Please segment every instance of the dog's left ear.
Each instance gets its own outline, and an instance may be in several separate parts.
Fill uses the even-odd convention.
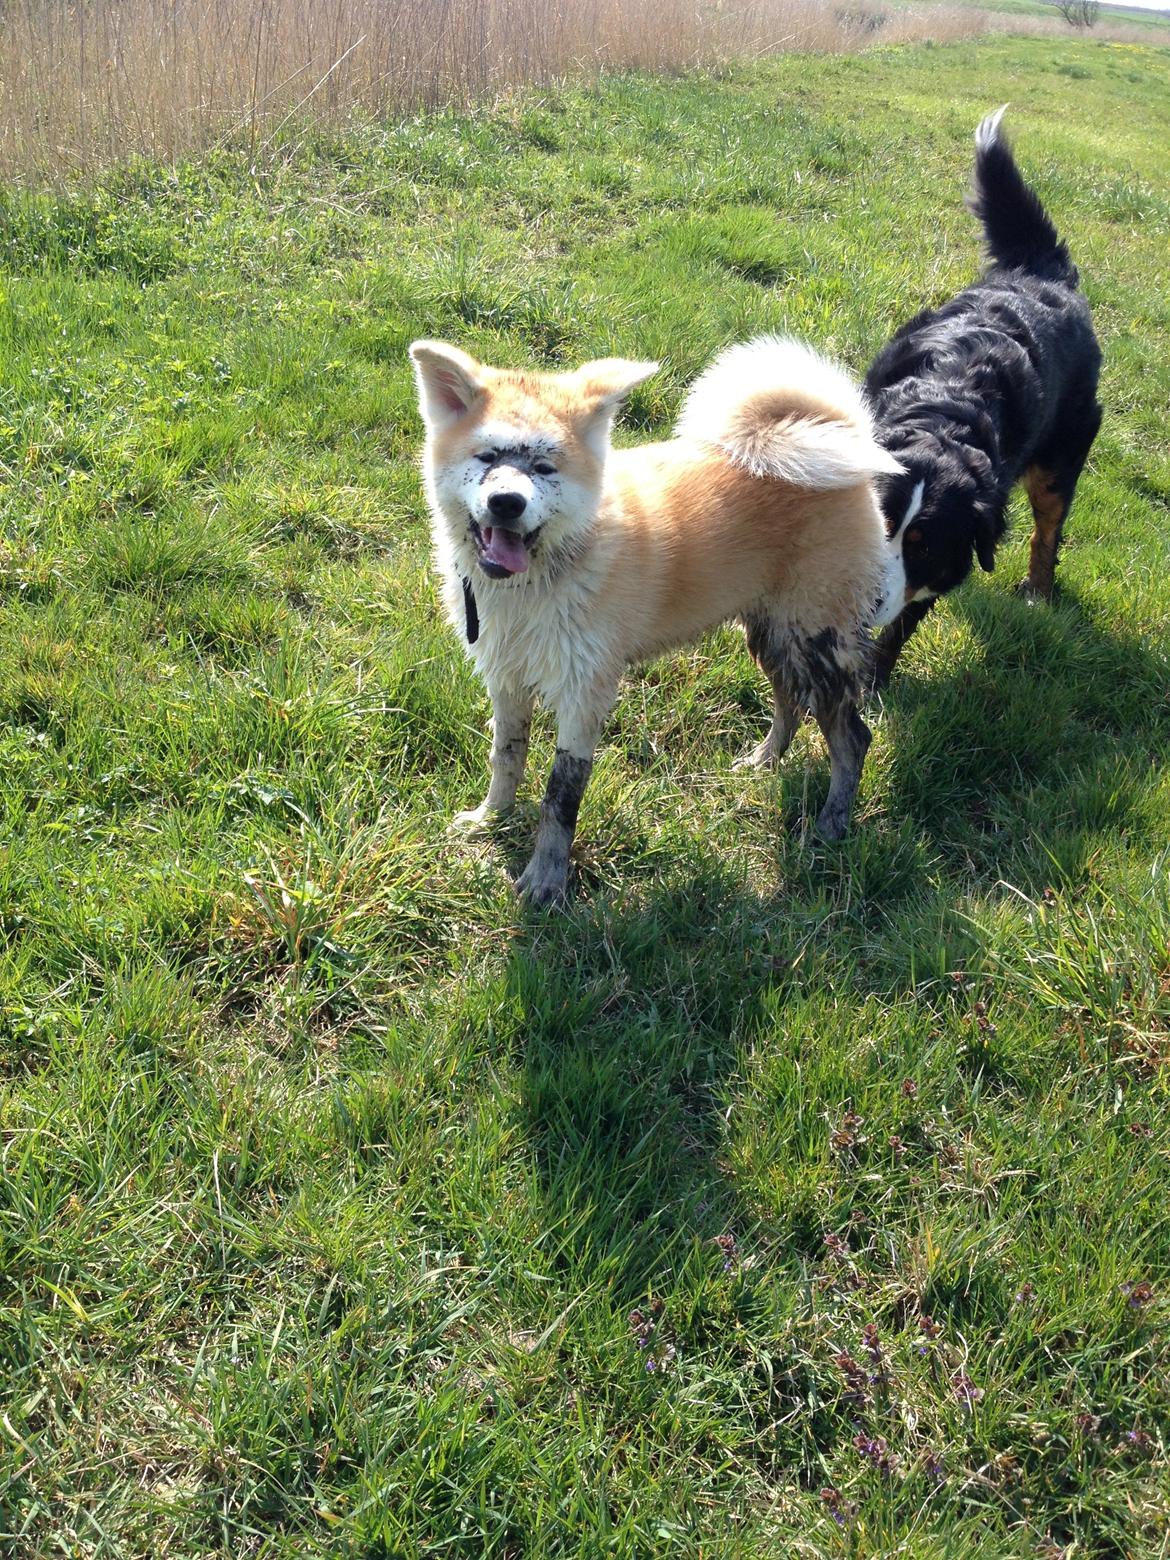
[[[591,415],[611,414],[635,387],[658,371],[660,365],[656,362],[640,362],[617,358],[609,358],[586,363],[574,375],[578,389],[586,402],[591,403]]]
[[[445,342],[421,340],[412,343],[410,350],[418,389],[420,410],[429,428],[438,429],[452,422],[473,406],[485,391],[483,367],[472,356]]]

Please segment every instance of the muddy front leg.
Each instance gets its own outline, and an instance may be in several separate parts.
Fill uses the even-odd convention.
[[[531,695],[494,687],[489,689],[493,707],[492,727],[491,774],[487,796],[478,808],[459,813],[454,821],[458,827],[474,827],[511,810],[515,803],[517,791],[525,769],[534,701]]]
[[[593,699],[587,712],[574,710],[558,719],[558,746],[541,807],[539,826],[533,856],[517,882],[517,891],[533,905],[542,906],[563,900],[567,888],[569,857],[581,801],[593,767],[593,754],[616,689],[606,689]]]

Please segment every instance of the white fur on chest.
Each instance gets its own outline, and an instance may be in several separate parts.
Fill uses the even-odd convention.
[[[611,684],[620,674],[624,663],[606,633],[596,624],[594,572],[587,558],[577,560],[551,582],[536,566],[523,578],[497,582],[484,576],[472,556],[461,557],[444,536],[436,536],[436,555],[443,579],[443,594],[448,616],[479,673],[489,687],[534,693],[555,711],[582,703],[599,684]],[[479,623],[479,637],[469,645],[463,583],[466,578],[474,595]]]

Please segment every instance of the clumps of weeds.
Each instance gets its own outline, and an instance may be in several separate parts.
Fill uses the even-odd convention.
[[[968,1033],[964,1046],[964,1050],[967,1060],[981,1066],[987,1065],[991,1058],[991,1046],[997,1031],[996,1025],[989,1018],[986,1003],[980,999],[972,1004],[968,1014]]]
[[[953,1374],[950,1382],[951,1388],[956,1398],[969,1410],[978,1402],[982,1400],[985,1394],[983,1389],[978,1387],[966,1370],[960,1369]]]
[[[818,1287],[846,1292],[861,1289],[864,1285],[864,1281],[858,1269],[854,1255],[847,1240],[841,1235],[833,1232],[826,1232],[822,1238],[829,1261],[829,1270],[817,1279]]]
[[[1156,1444],[1153,1437],[1146,1431],[1137,1427],[1133,1427],[1124,1432],[1116,1447],[1117,1454],[1130,1459],[1146,1458],[1153,1455]]]
[[[870,1323],[863,1328],[862,1347],[870,1362],[870,1382],[883,1396],[887,1395],[892,1382],[892,1378],[880,1340],[876,1324]]]
[[[848,1350],[841,1350],[834,1357],[834,1362],[844,1381],[844,1388],[841,1398],[842,1403],[850,1408],[857,1417],[855,1422],[860,1422],[860,1416],[869,1408],[869,1380],[867,1371]]]
[[[863,1165],[877,1174],[909,1169],[911,1186],[919,1184],[918,1177],[931,1166],[945,1174],[961,1170],[969,1156],[971,1145],[945,1117],[936,1117],[924,1109],[919,1081],[908,1075],[898,1085],[896,1106],[889,1130],[878,1132],[850,1100],[824,1117],[828,1128],[828,1147],[843,1176]],[[982,1002],[976,1002],[970,1010],[975,1032],[986,1043],[995,1031]]]
[[[867,1435],[860,1431],[854,1438],[854,1447],[883,1477],[888,1478],[892,1475],[898,1464],[897,1454],[890,1451],[888,1444],[884,1437]]]
[[[924,1481],[929,1490],[937,1490],[949,1480],[941,1451],[924,1431],[919,1431],[920,1414],[913,1410],[917,1372],[900,1373],[898,1366],[899,1351],[884,1341],[875,1322],[864,1324],[858,1344],[834,1353],[832,1362],[839,1379],[839,1405],[853,1423],[852,1446],[862,1470],[875,1472],[885,1481]],[[917,1314],[906,1353],[925,1357],[938,1392],[960,1402],[969,1414],[985,1393],[948,1350],[940,1323],[925,1311]],[[829,1515],[844,1512],[843,1497],[833,1498],[821,1494]]]
[[[1121,1432],[1111,1448],[1113,1455],[1127,1461],[1140,1461],[1153,1456],[1157,1449],[1157,1443],[1152,1434],[1135,1425]],[[1083,1411],[1077,1415],[1074,1422],[1077,1432],[1084,1440],[1103,1445],[1110,1430],[1102,1415],[1092,1411]]]
[[[628,1323],[638,1349],[644,1353],[644,1369],[651,1374],[666,1369],[677,1359],[677,1348],[671,1337],[669,1321],[664,1303],[660,1298],[651,1296],[645,1310],[636,1307],[629,1313]]]
[[[942,1328],[928,1313],[921,1313],[916,1320],[920,1336],[920,1340],[916,1347],[918,1354],[924,1357],[932,1355],[935,1343],[942,1333]]]
[[[927,1448],[922,1457],[921,1466],[923,1472],[930,1482],[937,1488],[946,1482],[946,1472],[941,1454],[931,1448]]]

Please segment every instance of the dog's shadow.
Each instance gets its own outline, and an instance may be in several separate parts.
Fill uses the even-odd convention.
[[[613,896],[574,877],[571,904],[558,914],[528,912],[510,950],[505,978],[510,1002],[524,1015],[523,1109],[550,1216],[571,1249],[630,1304],[663,1279],[661,1263],[689,1240],[699,1250],[758,1217],[741,1202],[729,1165],[725,1110],[744,1063],[744,1040],[784,996],[777,983],[791,949],[779,946],[783,925],[799,916],[791,881],[778,898],[746,886],[736,867],[711,850],[659,873],[632,878]],[[935,656],[921,672],[910,657],[884,696],[891,807],[925,853],[967,894],[972,881],[1007,881],[1029,893],[1088,876],[1106,838],[1122,832],[1131,846],[1158,826],[1153,792],[1170,735],[1167,664],[1136,638],[1102,632],[1067,589],[1051,609],[994,591],[949,598],[967,641],[964,653],[939,671]],[[914,873],[888,876],[905,854],[864,847],[861,819],[847,858],[835,847],[806,853],[802,885],[827,884],[844,869],[866,899],[878,898],[882,909],[914,890]],[[497,840],[514,872],[530,850],[531,808]]]
[[[963,876],[1007,881],[1027,892],[1084,882],[1105,839],[1121,834],[1132,847],[1159,831],[1154,793],[1170,738],[1170,663],[1136,636],[1099,629],[1075,592],[1060,587],[1052,605],[1031,605],[1021,596],[993,589],[956,591],[945,602],[962,644],[942,665],[938,655],[905,654],[883,696],[880,718],[889,765],[887,791],[892,809],[907,820],[943,867]]]
[[[731,1078],[743,1061],[741,1035],[757,1018],[774,974],[772,953],[757,928],[762,902],[729,874],[703,868],[611,898],[600,894],[577,900],[560,913],[529,912],[510,950],[506,975],[508,999],[523,1016],[522,1107],[546,1206],[545,1219],[570,1268],[610,1291],[615,1303],[627,1308],[670,1281],[664,1261],[719,1261],[718,1238],[744,1229],[752,1216],[740,1202],[726,1164],[727,1096]]]

